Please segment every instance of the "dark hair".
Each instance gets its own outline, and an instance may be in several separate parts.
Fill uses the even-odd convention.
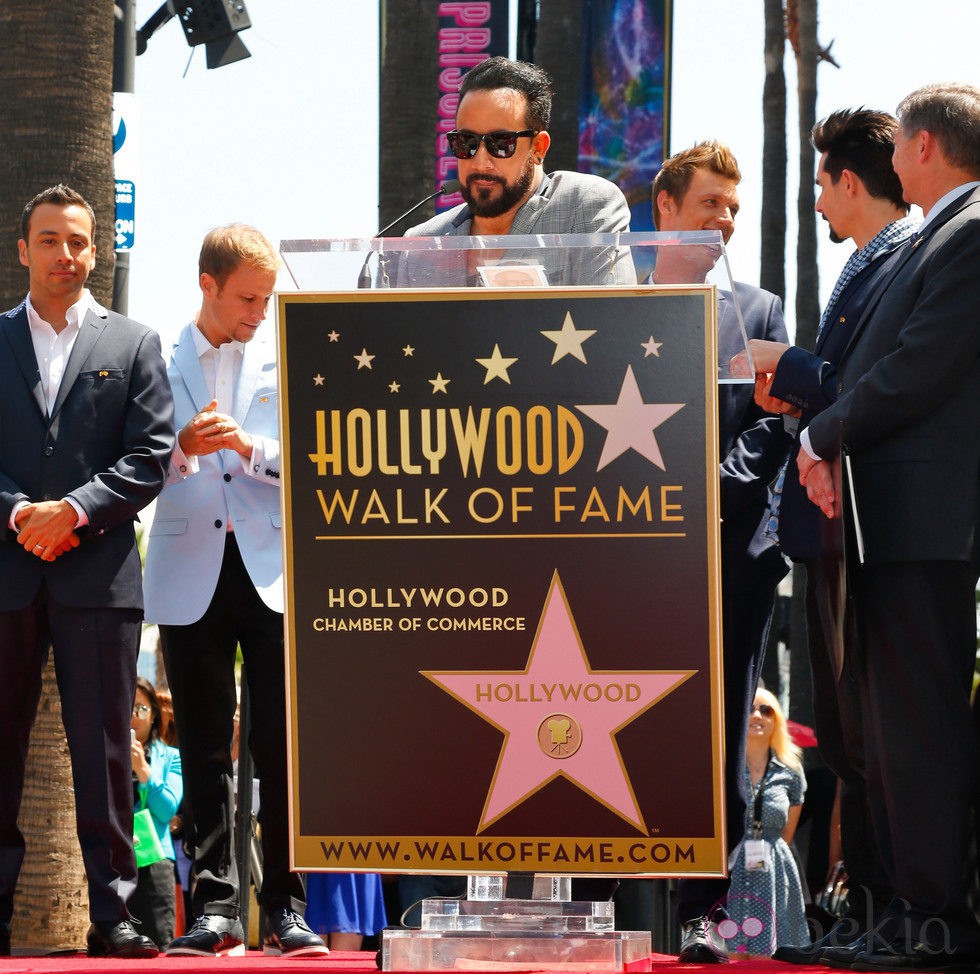
[[[813,127],[811,139],[816,151],[827,154],[823,165],[833,184],[837,184],[844,168],[853,172],[860,178],[871,197],[884,199],[907,212],[910,205],[905,202],[901,183],[892,166],[895,135],[898,123],[894,117],[886,112],[862,108],[835,111]]]
[[[145,678],[140,676],[136,681],[136,691],[141,692],[147,697],[151,710],[151,725],[146,745],[147,749],[154,740],[160,739],[162,722],[162,712],[155,688],[151,682]]]
[[[676,154],[664,162],[653,182],[653,214],[655,226],[659,228],[660,215],[657,199],[661,191],[666,191],[678,206],[682,204],[696,172],[701,168],[739,183],[742,178],[735,157],[729,148],[716,140],[706,140]]]
[[[459,101],[470,91],[481,90],[513,89],[524,95],[527,102],[526,126],[537,131],[546,130],[550,123],[553,92],[551,78],[543,69],[533,64],[499,56],[486,59],[468,71],[464,76],[459,89]]]
[[[980,88],[964,83],[935,83],[916,90],[904,98],[897,108],[898,120],[906,137],[924,129],[935,137],[947,162],[954,167],[965,170],[980,179]]]
[[[21,221],[22,238],[27,242],[29,238],[30,221],[35,208],[44,204],[51,204],[65,207],[73,205],[79,206],[86,210],[91,222],[92,238],[94,242],[96,227],[96,220],[94,212],[91,206],[81,194],[64,184],[58,184],[41,192],[27,203],[22,213]]]

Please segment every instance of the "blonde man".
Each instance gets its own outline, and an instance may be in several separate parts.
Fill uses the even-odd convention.
[[[241,646],[249,685],[253,727],[249,743],[259,780],[264,868],[259,900],[269,919],[265,953],[295,956],[326,954],[327,947],[304,923],[305,893],[301,877],[289,871],[287,805],[281,537],[276,367],[272,334],[259,334],[276,282],[279,260],[271,243],[256,229],[237,223],[211,231],[204,240],[199,264],[202,305],[195,321],[185,327],[175,345],[168,375],[174,395],[178,442],[151,531],[145,573],[147,620],[158,623],[171,691],[195,843],[194,927],[169,945],[168,954],[207,956],[245,952],[239,913],[239,885],[232,830],[232,740],[236,700],[234,667],[237,646]]]

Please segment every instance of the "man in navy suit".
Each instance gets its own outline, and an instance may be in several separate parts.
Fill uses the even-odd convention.
[[[795,431],[837,399],[837,366],[868,300],[915,226],[892,162],[897,121],[885,112],[860,109],[837,111],[815,126],[812,139],[819,153],[816,209],[828,223],[832,240],[852,239],[857,247],[847,261],[822,316],[814,351],[755,340],[749,342],[757,374],[757,402],[779,409],[791,408],[796,416],[787,420]],[[799,483],[794,450],[787,467],[778,515],[778,537],[782,552],[806,567],[807,632],[813,682],[815,728],[822,758],[840,779],[841,842],[849,889],[847,911],[834,927],[809,945],[779,948],[776,958],[795,963],[817,963],[824,949],[843,946],[865,932],[891,897],[867,814],[859,695],[853,660],[844,654],[845,615],[842,524],[839,517],[826,521]]]
[[[872,295],[839,362],[837,400],[813,418],[801,435],[797,465],[809,497],[830,517],[839,501],[830,469],[831,460],[844,456],[844,518],[857,556],[849,560],[848,580],[856,611],[857,637],[852,648],[860,689],[869,809],[883,862],[895,894],[881,922],[851,951],[851,967],[868,971],[941,970],[980,962],[980,928],[967,906],[965,870],[977,780],[977,741],[969,703],[976,657],[975,589],[980,568],[980,153],[980,88],[964,84],[941,84],[914,91],[899,104],[893,164],[908,202],[920,205],[926,219]]]
[[[171,691],[195,847],[193,901],[197,922],[167,947],[167,954],[207,956],[244,953],[244,934],[239,918],[239,880],[233,842],[232,741],[236,704],[235,649],[241,647],[251,702],[252,728],[248,742],[259,778],[263,876],[258,898],[268,917],[265,953],[296,957],[328,953],[322,941],[304,924],[305,893],[301,876],[290,871],[287,809],[285,680],[277,378],[274,341],[259,332],[276,282],[279,260],[271,243],[253,227],[235,224],[208,232],[199,259],[202,305],[196,320],[184,328],[173,351],[168,376],[173,391],[178,438],[166,485],[157,505],[146,558],[145,582],[147,619],[160,624],[161,641]]]
[[[750,710],[760,675],[777,585],[788,569],[776,545],[764,537],[762,521],[768,502],[768,486],[775,478],[790,441],[780,418],[768,415],[753,401],[753,387],[740,382],[719,385],[722,573],[727,833],[730,846],[734,848],[744,832],[744,749]],[[728,147],[709,140],[666,160],[653,185],[655,225],[662,231],[720,230],[725,243],[731,238],[739,205],[737,186],[742,178],[735,159]],[[678,883],[677,912],[683,930],[680,961],[692,963],[717,963],[727,959],[713,933],[709,915],[728,890],[728,880],[684,879]],[[786,343],[788,337],[779,300],[774,294],[737,282],[734,288],[748,337]],[[719,361],[726,363],[744,345],[732,294],[719,293]],[[653,282],[676,283],[675,269],[666,265],[704,248],[659,248]],[[706,262],[700,273],[688,267],[680,278],[688,284],[705,278],[713,256],[705,252]]]
[[[19,254],[30,275],[26,301],[0,318],[0,384],[5,402],[0,413],[0,517],[5,527],[0,550],[0,954],[9,954],[14,892],[24,853],[24,840],[17,826],[30,732],[40,696],[42,670],[50,648],[53,652],[72,767],[78,836],[88,883],[91,926],[86,939],[91,956],[152,957],[159,953],[151,940],[134,930],[126,904],[136,887],[130,747],[130,726],[142,616],[141,568],[134,527],[139,512],[160,493],[173,444],[172,405],[157,333],[100,306],[84,286],[95,260],[95,217],[89,204],[76,191],[60,184],[37,195],[24,209]]]

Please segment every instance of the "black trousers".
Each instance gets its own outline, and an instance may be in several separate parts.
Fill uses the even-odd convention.
[[[196,916],[206,913],[234,917],[239,913],[239,879],[234,846],[234,805],[231,746],[237,701],[234,669],[237,645],[241,646],[250,698],[251,730],[248,741],[259,782],[263,882],[258,900],[266,911],[285,906],[302,914],[306,904],[302,876],[289,870],[288,850],[286,720],[284,668],[283,617],[263,603],[246,571],[233,534],[229,532],[215,595],[201,620],[186,626],[160,625],[161,641],[171,691],[184,779],[184,807],[189,816],[195,850],[192,903]]]
[[[819,752],[825,763],[840,778],[840,818],[842,853],[848,876],[848,917],[856,921],[861,929],[874,926],[883,909],[892,898],[893,891],[882,864],[870,818],[867,801],[864,734],[861,696],[854,648],[857,638],[854,628],[854,614],[845,599],[844,560],[838,554],[806,561],[806,618],[813,693],[814,720]],[[843,659],[843,668],[838,676],[838,659]]]
[[[971,808],[976,792],[978,747],[969,701],[976,653],[975,589],[978,571],[968,563],[935,561],[865,565],[854,569],[857,631],[857,670],[861,697],[869,810],[883,863],[896,894],[888,912],[903,921],[910,935],[937,948],[980,945],[980,929],[966,905],[967,869]]]
[[[134,919],[140,922],[139,932],[148,937],[160,948],[165,948],[174,938],[176,914],[176,880],[173,860],[165,858],[157,862],[139,868],[137,888],[129,903],[130,910]]]
[[[11,921],[14,893],[24,854],[24,839],[16,823],[22,796],[29,739],[40,696],[42,670],[52,649],[71,761],[78,837],[88,883],[91,920],[114,923],[129,917],[127,902],[136,887],[136,864],[132,846],[133,814],[130,730],[142,614],[138,609],[69,607],[52,600],[43,585],[30,605],[20,610],[0,612],[0,866],[0,922]]]

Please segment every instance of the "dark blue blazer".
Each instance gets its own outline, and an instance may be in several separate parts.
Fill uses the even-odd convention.
[[[157,332],[110,311],[103,317],[90,310],[82,321],[64,372],[58,397],[49,416],[44,396],[24,303],[0,317],[0,388],[4,403],[0,413],[0,611],[17,610],[29,605],[44,580],[52,596],[65,605],[78,608],[142,608],[141,567],[134,526],[139,511],[160,493],[174,443],[173,405]],[[13,507],[20,501],[60,500],[70,493],[87,514],[89,523],[78,531],[82,544],[51,562],[43,562],[22,549],[8,526]]]
[[[826,326],[818,337],[813,353],[796,346],[790,347],[780,360],[773,378],[771,395],[801,408],[800,430],[837,399],[837,367],[871,296],[889,272],[898,250],[899,244],[859,272],[843,290],[828,313]],[[813,560],[819,556],[823,547],[824,518],[819,509],[808,499],[805,489],[800,485],[797,465],[798,437],[791,448],[783,489],[779,520],[779,544],[784,554],[796,561]]]
[[[980,188],[965,193],[940,212],[914,244],[901,248],[880,286],[871,295],[838,368],[838,399],[811,421],[808,434],[815,453],[832,458],[845,446],[852,461],[854,488],[868,563],[980,560],[980,315]]]
[[[781,578],[787,571],[779,549],[764,537],[763,528],[769,500],[768,487],[778,472],[792,439],[784,430],[781,418],[765,412],[754,403],[754,386],[749,383],[719,384],[720,488],[723,589],[727,598],[736,592],[754,592],[762,579],[774,576]],[[742,311],[747,337],[782,342],[789,342],[779,298],[774,294],[737,281],[734,285]],[[727,363],[733,355],[744,348],[731,293],[722,291],[719,295],[719,362]]]

